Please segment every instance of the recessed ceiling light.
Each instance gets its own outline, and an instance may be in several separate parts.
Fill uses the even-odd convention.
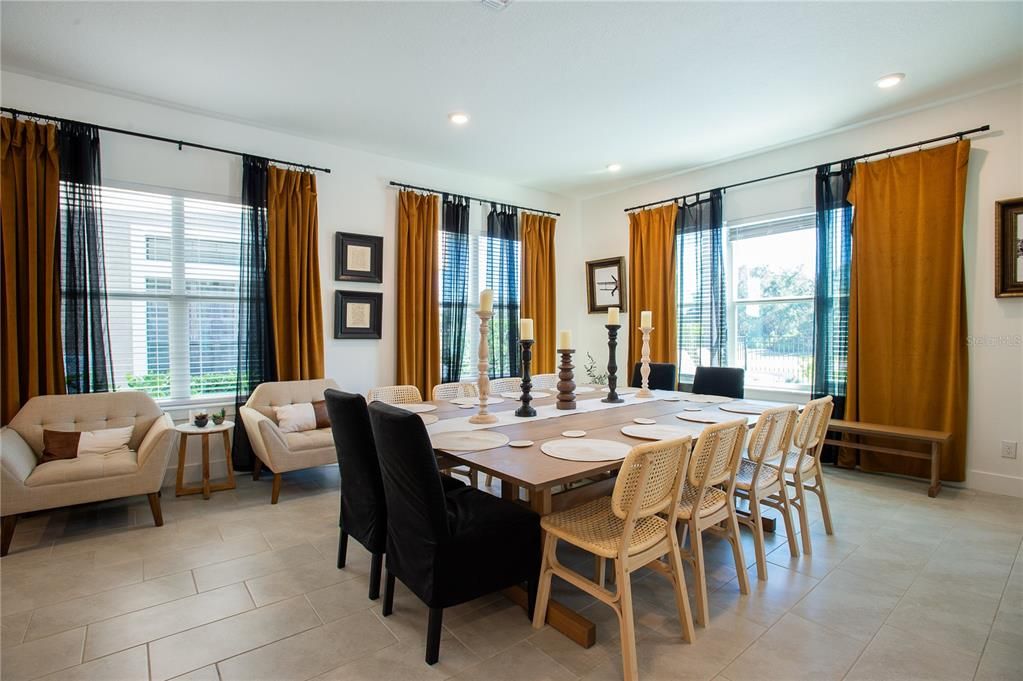
[[[448,115],[449,121],[456,125],[464,125],[468,123],[469,117],[466,113],[462,112],[453,112]]]
[[[620,171],[622,167],[619,163],[613,163],[606,167],[607,171],[614,173]]]
[[[879,88],[886,89],[894,87],[903,81],[905,77],[905,73],[893,73],[884,76],[877,80],[875,84]]]

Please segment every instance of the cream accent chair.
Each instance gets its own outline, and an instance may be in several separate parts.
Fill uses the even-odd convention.
[[[301,380],[263,383],[256,387],[245,404],[238,409],[256,458],[253,471],[253,479],[258,480],[264,465],[274,474],[271,501],[272,505],[278,503],[283,473],[291,471],[338,463],[331,427],[307,431],[283,433],[279,430],[274,408],[291,404],[316,402],[324,400],[324,391],[328,388],[338,388],[336,382],[330,379]]]
[[[123,497],[147,494],[156,527],[163,525],[159,494],[170,457],[177,438],[172,421],[146,393],[129,391],[72,395],[41,396],[30,399],[8,425],[0,430],[2,474],[0,481],[0,513],[2,517],[2,556],[7,554],[19,514]],[[43,430],[92,431],[127,426],[135,428],[127,449],[104,454],[38,464],[43,448]]]
[[[374,388],[368,391],[367,396],[367,403],[376,400],[396,405],[405,404],[420,403],[423,401],[421,393],[417,387],[413,385],[399,385],[395,386],[386,386]]]
[[[432,398],[434,401],[451,400],[466,397],[479,397],[477,384],[473,383],[462,383],[452,382],[435,385],[432,392]]]

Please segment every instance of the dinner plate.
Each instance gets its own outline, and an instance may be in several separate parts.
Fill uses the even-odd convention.
[[[415,413],[419,413],[430,412],[436,410],[437,406],[433,404],[423,403],[408,403],[404,404],[393,404],[392,406]]]
[[[770,407],[763,405],[759,405],[740,401],[721,405],[718,407],[721,411],[725,411],[740,414],[746,414],[759,415],[764,413]]]
[[[436,415],[423,413],[420,413],[419,416],[423,420],[424,424],[429,425],[437,422],[439,419]]]
[[[433,448],[448,451],[478,451],[503,446],[509,442],[508,436],[502,433],[488,430],[476,430],[472,431],[449,431],[430,435]]]
[[[576,386],[574,392],[577,394],[581,394],[593,392],[597,389],[590,386]]]
[[[516,448],[527,448],[533,446],[534,442],[531,440],[513,440],[508,443],[508,446]]]
[[[612,461],[624,459],[631,450],[631,446],[624,442],[594,439],[571,439],[567,440],[553,440],[545,442],[541,445],[541,450],[544,454],[556,458],[574,461]]]
[[[563,432],[562,431],[561,436],[569,438],[580,438],[586,436],[586,431],[582,430],[567,430]]]
[[[621,428],[621,432],[626,435],[632,437],[649,440],[666,440],[693,435],[692,431],[686,429],[682,427],[667,425],[657,424],[655,425],[626,425]]]
[[[637,424],[650,425],[658,423],[655,419],[643,417],[637,417],[632,420]]]
[[[509,391],[500,393],[501,396],[507,398],[518,401],[521,397],[522,393],[520,392]],[[532,399],[539,399],[549,397],[551,393],[543,391],[531,391],[530,395]]]
[[[701,411],[699,412],[684,412],[674,415],[679,419],[692,422],[714,424],[737,420],[724,414],[713,414]]]
[[[479,406],[480,402],[479,397],[462,397],[451,400],[451,403],[458,405]],[[488,396],[487,403],[489,405],[498,404],[503,402],[504,398],[497,396]]]

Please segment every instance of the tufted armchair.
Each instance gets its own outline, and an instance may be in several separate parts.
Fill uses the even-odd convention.
[[[7,554],[19,514],[47,509],[144,494],[148,495],[155,526],[164,524],[158,495],[176,438],[172,422],[151,397],[141,392],[111,392],[90,394],[41,396],[30,399],[0,433],[0,514],[2,518],[2,556]],[[43,451],[43,430],[84,431],[121,428],[132,425],[133,431],[127,450],[38,464]]]
[[[338,388],[336,382],[331,379],[313,379],[262,383],[254,389],[245,405],[238,409],[256,458],[252,478],[258,480],[264,465],[274,473],[271,504],[278,502],[282,480],[281,473],[337,463],[337,457],[330,427],[307,431],[284,433],[278,428],[274,407],[302,403],[309,403],[324,400],[324,391],[328,388]]]

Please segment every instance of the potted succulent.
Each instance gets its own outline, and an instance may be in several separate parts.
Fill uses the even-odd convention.
[[[196,427],[201,428],[205,427],[207,425],[209,417],[207,410],[200,410],[193,413],[193,422]]]
[[[222,408],[217,412],[213,413],[212,416],[213,424],[218,426],[222,424],[225,420],[226,412],[224,408]]]

